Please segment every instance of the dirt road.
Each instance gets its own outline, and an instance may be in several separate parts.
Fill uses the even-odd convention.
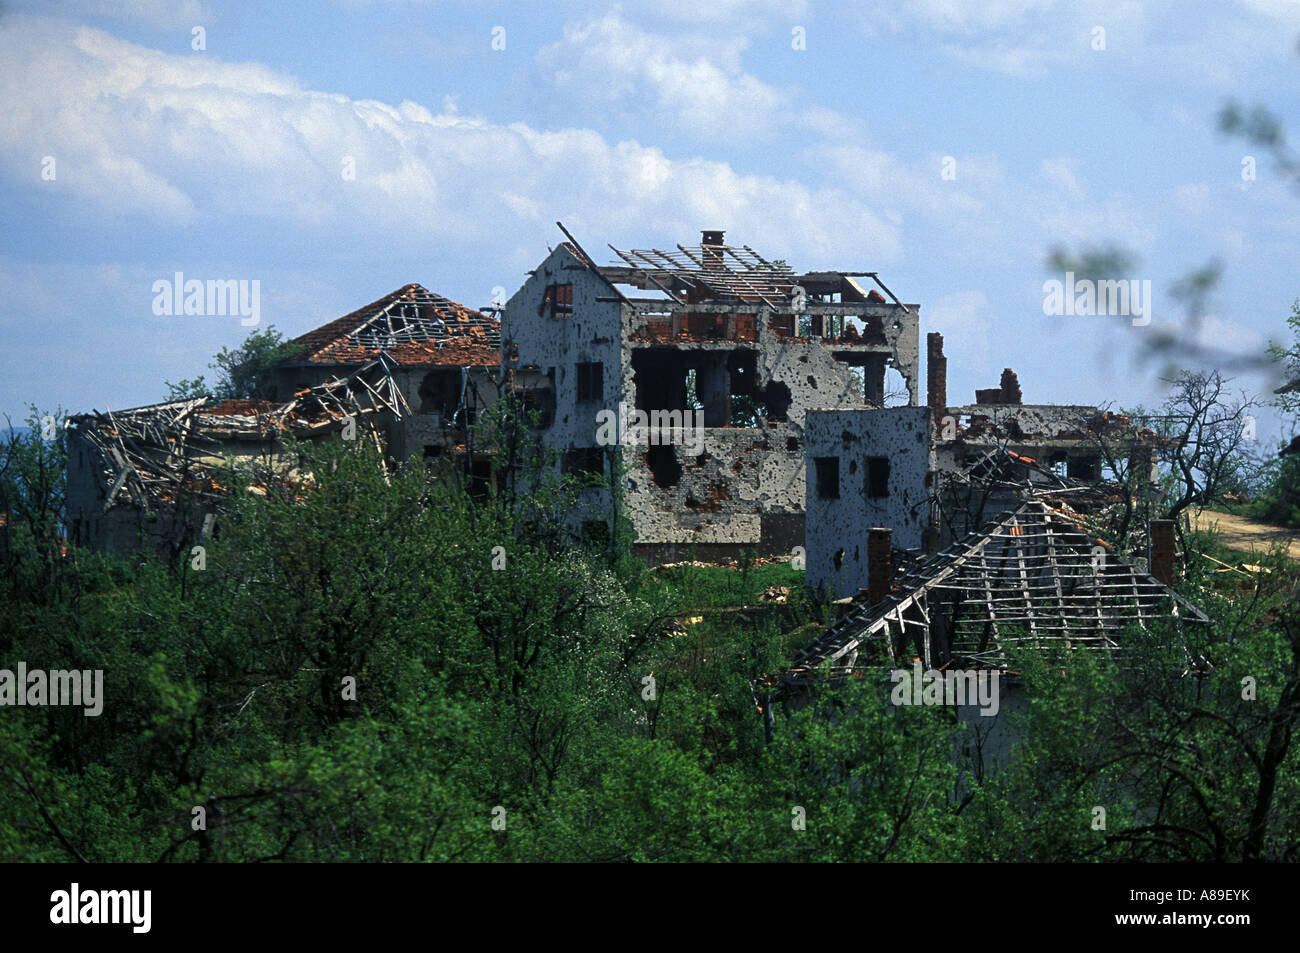
[[[1233,515],[1203,510],[1193,512],[1193,524],[1198,530],[1217,526],[1222,544],[1240,551],[1249,552],[1268,549],[1278,540],[1289,542],[1288,551],[1291,558],[1300,560],[1300,530],[1281,528]]]

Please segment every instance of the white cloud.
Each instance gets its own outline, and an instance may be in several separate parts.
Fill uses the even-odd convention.
[[[174,222],[225,214],[306,225],[344,224],[362,240],[384,240],[401,229],[461,242],[493,238],[517,225],[558,218],[607,234],[693,236],[699,227],[726,227],[751,244],[766,243],[776,257],[838,253],[875,259],[899,254],[899,230],[837,184],[815,187],[787,178],[741,172],[725,162],[674,156],[634,141],[613,143],[588,129],[538,130],[524,123],[505,124],[407,101],[395,105],[304,88],[297,80],[257,64],[226,62],[210,54],[172,56],[94,30],[33,18],[13,18],[0,32],[0,100],[18,105],[0,131],[0,164],[13,178],[96,207]],[[39,161],[47,153],[59,161],[56,182],[39,182]]]
[[[1044,43],[1041,36],[1026,43],[1006,43],[1000,42],[971,45],[943,44],[943,50],[957,60],[971,66],[1016,78],[1038,78],[1046,75],[1051,68],[1064,64],[1079,55],[1079,50],[1057,44]]]
[[[563,39],[539,52],[538,63],[552,75],[557,86],[572,98],[597,106],[617,104],[621,111],[699,136],[730,135],[768,137],[772,136],[793,96],[768,85],[743,70],[740,57],[749,42],[741,36],[718,40],[716,34],[650,33],[617,14],[611,14],[564,27]]]
[[[808,17],[810,10],[806,0],[687,0],[642,0],[620,4],[620,8],[637,14],[638,18],[658,17],[683,23],[714,25],[725,24],[731,27],[747,31],[774,20],[795,24]]]
[[[932,28],[944,32],[967,34],[987,32],[1019,25],[1031,14],[1050,10],[1058,5],[1057,0],[984,0],[976,5],[963,0],[907,0],[900,5],[903,14]]]
[[[1079,181],[1077,174],[1077,161],[1070,157],[1057,157],[1043,160],[1040,165],[1040,174],[1048,181],[1060,189],[1071,198],[1081,198],[1084,194],[1083,188]]]
[[[1293,0],[1238,0],[1239,3],[1255,13],[1274,19],[1291,28],[1300,28],[1300,4]]]

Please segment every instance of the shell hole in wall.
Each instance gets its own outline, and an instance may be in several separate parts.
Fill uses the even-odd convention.
[[[681,464],[677,461],[673,446],[660,444],[649,447],[644,458],[647,466],[651,471],[654,483],[661,488],[668,488],[676,486],[680,479],[682,472]]]

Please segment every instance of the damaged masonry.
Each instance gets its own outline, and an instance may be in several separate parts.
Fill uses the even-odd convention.
[[[301,478],[278,456],[281,436],[335,438],[351,426],[392,459],[455,457],[480,484],[491,479],[492,446],[474,446],[474,422],[509,394],[535,415],[534,432],[565,473],[595,477],[571,520],[575,536],[591,524],[626,519],[639,557],[652,561],[806,552],[807,586],[842,605],[846,614],[784,672],[756,685],[763,697],[798,698],[820,677],[844,678],[919,659],[926,665],[1006,670],[1008,645],[1029,645],[1046,653],[1083,647],[1121,650],[1124,628],[1164,617],[1195,625],[1206,617],[1172,593],[1173,535],[1152,522],[1147,567],[1105,547],[1091,521],[1115,501],[1098,438],[1139,474],[1152,471],[1157,437],[1095,406],[1026,405],[1017,375],[1009,368],[970,404],[949,404],[942,335],[927,334],[924,402],[921,395],[920,307],[897,298],[873,271],[795,271],[746,245],[729,245],[721,231],[704,231],[698,246],[610,251],[616,261],[600,266],[561,224],[564,236],[501,309],[477,312],[413,283],[294,340],[293,354],[274,369],[276,401],[176,402],[70,419],[70,531],[75,541],[101,548],[178,548],[209,529],[225,489],[214,478],[231,460],[290,482]]]
[[[794,272],[745,245],[727,245],[722,231],[704,231],[699,245],[668,250],[611,250],[620,263],[601,267],[570,235],[540,263],[502,312],[503,350],[513,380],[537,396],[543,441],[562,455],[565,470],[599,476],[607,489],[591,494],[593,514],[618,507],[635,532],[637,553],[648,560],[736,558],[744,549],[762,555],[788,552],[804,540],[805,415],[816,407],[884,407],[890,398],[916,405],[919,385],[919,306],[900,302],[872,271]],[[648,434],[641,447],[622,437],[602,439],[602,410],[626,418],[695,420],[689,434]]]
[[[1152,519],[1146,538],[1150,556],[1140,562],[1114,551],[1098,534],[1124,490],[1105,478],[1103,457],[1124,457],[1142,492],[1153,492],[1153,466],[1160,438],[1125,418],[1090,406],[1025,405],[1016,373],[1005,369],[998,387],[978,390],[974,405],[948,405],[942,336],[932,332],[927,339],[927,406],[870,410],[815,410],[808,414],[807,583],[827,596],[840,596],[841,618],[798,654],[788,669],[755,682],[756,699],[771,731],[776,701],[798,706],[809,702],[815,685],[888,676],[916,665],[930,672],[989,673],[1014,680],[1009,650],[1024,649],[1056,662],[1078,648],[1124,655],[1125,639],[1159,621],[1172,623],[1179,634],[1210,620],[1173,590],[1175,548],[1173,523]],[[981,722],[974,707],[958,705],[958,718],[976,723],[984,757],[1004,758],[1012,741],[1006,721]],[[1184,647],[1187,671],[1203,670],[1206,661]]]
[[[268,406],[169,404],[77,418],[72,429],[78,458],[73,533],[83,543],[117,549],[175,543],[193,517],[172,518],[158,507],[173,502],[163,488],[194,484],[192,456],[249,458],[269,451],[267,421],[290,402],[345,381],[367,381],[378,367],[388,387],[383,403],[363,406],[391,459],[457,455],[479,481],[489,478],[492,447],[473,447],[473,423],[508,392],[541,416],[536,434],[558,456],[563,473],[598,474],[604,485],[587,493],[587,513],[575,513],[573,525],[616,514],[631,522],[638,553],[646,559],[673,558],[689,549],[705,559],[788,552],[804,542],[805,415],[816,407],[882,408],[891,402],[917,403],[919,387],[919,306],[899,301],[873,271],[796,272],[744,245],[725,245],[722,232],[708,231],[696,247],[612,252],[618,263],[599,267],[568,233],[496,315],[470,309],[412,284],[296,339],[297,352],[274,369],[278,403]],[[624,423],[628,418],[648,420],[642,439]],[[610,441],[599,423],[612,417],[620,431]]]

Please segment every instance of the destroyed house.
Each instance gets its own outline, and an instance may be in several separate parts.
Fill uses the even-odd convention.
[[[500,325],[496,317],[475,311],[415,284],[409,284],[375,301],[293,340],[296,350],[277,366],[275,376],[276,395],[284,400],[301,390],[347,374],[382,357],[391,365],[392,379],[411,412],[392,424],[387,433],[389,455],[402,460],[414,454],[429,457],[466,451],[469,430],[481,412],[500,398]]]
[[[487,471],[486,455],[472,447],[471,428],[479,412],[499,400],[500,332],[497,320],[411,283],[370,304],[293,340],[289,355],[273,371],[274,399],[210,401],[202,399],[170,402],[122,411],[85,414],[70,418],[67,429],[69,456],[68,501],[70,537],[85,546],[121,551],[148,548],[173,551],[206,531],[226,489],[217,478],[231,464],[269,479],[294,479],[292,461],[281,458],[281,437],[287,432],[299,439],[367,439],[392,460],[449,455],[470,459],[474,472]],[[266,490],[255,479],[251,491]]]
[[[947,666],[1007,668],[1009,647],[1025,645],[1057,661],[1073,648],[1123,649],[1122,632],[1131,625],[1141,628],[1153,620],[1171,620],[1183,625],[1209,622],[1205,614],[1171,589],[1172,569],[1156,568],[1166,579],[1161,579],[1118,554],[1087,530],[1086,520],[1048,492],[1019,506],[937,553],[917,560],[897,576],[892,572],[889,533],[881,528],[869,536],[868,545],[874,546],[878,570],[869,589],[836,624],[798,654],[782,680],[791,685],[813,677],[828,664],[833,674],[847,675],[860,669],[900,667],[918,658],[926,668]]]
[[[601,266],[572,238],[553,249],[506,304],[502,317],[503,350],[513,385],[522,389],[540,416],[539,435],[560,457],[563,471],[595,474],[605,486],[591,495],[593,513],[615,511],[630,521],[640,556],[667,560],[692,550],[702,558],[786,552],[804,541],[805,415],[813,407],[883,407],[890,398],[915,406],[918,399],[918,305],[901,303],[872,271],[795,272],[746,246],[725,245],[721,231],[705,231],[699,245],[663,250],[611,250],[614,262]]]
[[[66,432],[69,463],[67,501],[70,539],[98,550],[129,551],[143,548],[174,552],[206,532],[228,487],[225,475],[233,465],[254,476],[249,491],[266,493],[269,480],[295,480],[294,461],[280,452],[282,435],[289,432],[300,441],[336,437],[352,423],[357,438],[372,439],[380,446],[380,430],[410,414],[390,363],[381,357],[349,374],[303,389],[286,401],[193,399],[169,402],[127,410],[97,412],[69,417]]]
[[[769,733],[775,729],[775,702],[796,708],[812,701],[818,684],[873,679],[892,698],[906,671],[909,684],[941,681],[954,691],[943,699],[972,731],[969,748],[985,767],[1006,763],[1018,733],[1002,713],[1024,709],[1025,697],[1010,666],[1014,648],[1062,662],[1072,650],[1103,650],[1120,657],[1153,623],[1172,622],[1191,672],[1205,667],[1186,636],[1209,619],[1171,589],[1175,556],[1173,523],[1152,519],[1148,528],[1149,560],[1127,558],[1100,539],[1095,529],[1124,490],[1107,480],[1106,466],[1125,458],[1139,492],[1149,496],[1159,438],[1123,417],[1088,406],[1025,405],[1014,371],[1004,370],[999,388],[978,391],[975,405],[948,406],[941,336],[928,335],[926,407],[814,410],[807,412],[806,582],[811,589],[840,599],[842,618],[799,653],[786,671],[755,681],[755,697]],[[993,676],[1008,692],[989,705],[971,700],[972,685],[990,688]]]
[[[1122,451],[1134,472],[1149,472],[1159,441],[1153,431],[1133,425],[1127,417],[1087,405],[1033,405],[1024,403],[1018,376],[1011,368],[1005,368],[997,388],[976,389],[974,404],[947,405],[946,362],[941,334],[927,334],[927,404],[935,415],[937,467],[949,473],[965,468],[991,447],[999,447],[1028,458],[1062,476],[1095,483],[1108,477],[1100,441],[1106,438],[1113,451]]]
[[[1022,504],[1025,494],[1051,487],[1068,493],[1076,506],[1102,504],[1117,497],[1104,461],[1125,459],[1128,473],[1150,476],[1160,440],[1152,431],[1134,426],[1128,419],[1087,405],[1024,405],[1015,372],[1005,369],[1000,388],[978,392],[975,405],[951,406],[946,403],[946,366],[940,334],[928,334],[926,407],[811,409],[805,425],[807,449],[805,543],[809,586],[824,593],[850,597],[866,588],[871,569],[865,540],[871,527],[890,529],[895,549],[930,554]]]
[[[1171,623],[1188,672],[1204,671],[1208,663],[1194,648],[1203,638],[1195,632],[1210,621],[1204,613],[1173,590],[1173,525],[1159,520],[1152,573],[1126,559],[1090,533],[1085,520],[1062,499],[1069,494],[1046,489],[937,553],[913,559],[896,574],[888,529],[875,528],[866,535],[873,571],[869,588],[852,601],[838,621],[798,653],[785,671],[754,681],[756,701],[770,733],[775,725],[775,703],[798,707],[811,701],[818,686],[856,679],[875,680],[887,694],[904,671],[950,673],[966,680],[973,673],[994,673],[1003,687],[996,709],[983,709],[967,698],[949,698],[959,720],[972,725],[980,759],[986,766],[1005,762],[1017,731],[999,712],[1024,709],[1013,653],[1021,651],[1064,665],[1073,651],[1104,651],[1119,659],[1156,624]]]

